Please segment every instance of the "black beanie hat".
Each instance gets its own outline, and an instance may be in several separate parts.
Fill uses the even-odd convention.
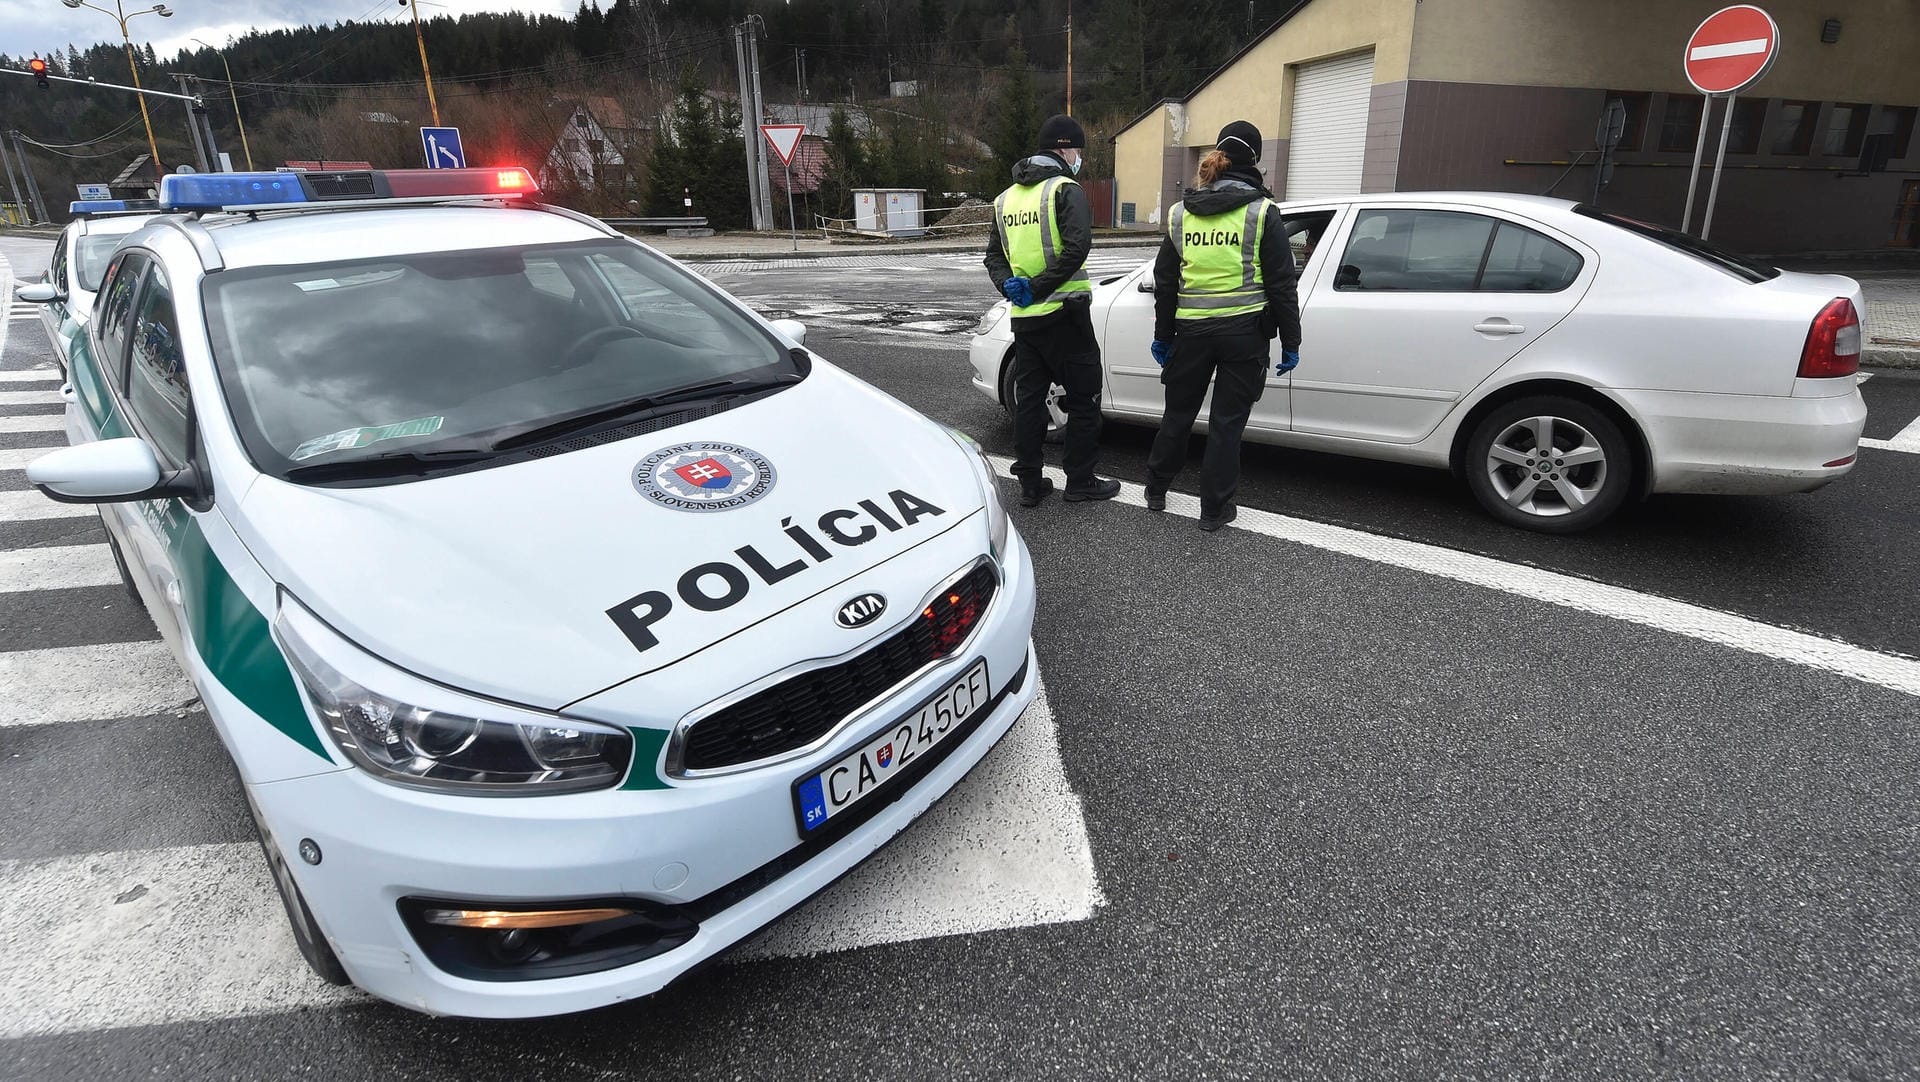
[[[1260,159],[1262,139],[1260,131],[1252,124],[1245,121],[1234,121],[1221,128],[1216,143],[1216,148],[1228,157],[1229,161],[1234,167],[1246,169],[1255,166]]]
[[[1054,115],[1046,120],[1041,127],[1038,141],[1040,149],[1049,150],[1072,148],[1084,148],[1086,144],[1085,132],[1081,125],[1071,117],[1064,115]]]

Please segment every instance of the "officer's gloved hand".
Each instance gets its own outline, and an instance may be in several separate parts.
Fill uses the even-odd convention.
[[[1003,282],[1001,288],[1003,293],[1012,304],[1022,307],[1028,307],[1032,302],[1031,279],[1015,276]]]
[[[1282,358],[1276,365],[1276,375],[1285,375],[1292,371],[1300,362],[1300,356],[1297,350],[1288,350],[1282,352]]]
[[[1150,352],[1157,365],[1164,367],[1170,358],[1171,352],[1171,344],[1158,340],[1151,342]]]

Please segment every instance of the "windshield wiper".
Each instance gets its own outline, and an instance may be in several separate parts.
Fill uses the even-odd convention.
[[[423,476],[435,472],[497,457],[497,451],[488,448],[460,447],[439,450],[391,452],[361,458],[293,467],[284,474],[285,479],[292,482],[321,482],[334,480],[410,476]]]
[[[490,444],[494,451],[503,451],[530,446],[613,421],[634,419],[669,406],[701,399],[729,397],[776,389],[798,383],[802,377],[788,374],[772,378],[715,380],[584,409],[524,426],[507,428]]]

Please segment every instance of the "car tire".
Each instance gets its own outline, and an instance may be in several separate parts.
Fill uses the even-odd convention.
[[[1634,492],[1636,464],[1632,444],[1613,417],[1588,403],[1563,396],[1536,396],[1517,400],[1496,408],[1480,420],[1466,444],[1461,469],[1473,494],[1488,514],[1509,525],[1544,533],[1571,534],[1590,529],[1614,515]]]
[[[145,603],[133,579],[120,547],[111,529],[105,526],[105,513],[102,509],[101,514],[110,552],[125,589],[140,611],[146,611]]]
[[[1064,394],[1064,389],[1058,383],[1049,386],[1048,399],[1049,424],[1045,439],[1045,443],[1056,444],[1062,442],[1066,416],[1060,405],[1060,400]],[[1002,359],[1000,379],[1000,399],[1011,422],[1015,417],[1012,354],[1010,350]]]
[[[275,841],[247,784],[242,779],[241,788],[270,872],[300,953],[314,973],[329,984],[344,986],[351,983],[350,979],[314,918],[293,876],[284,854]]]

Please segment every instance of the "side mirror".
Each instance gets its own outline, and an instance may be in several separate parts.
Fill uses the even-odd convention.
[[[79,445],[50,452],[28,463],[27,480],[56,501],[76,503],[114,502],[194,495],[197,489],[191,469],[164,475],[151,447],[139,438],[118,438]]]
[[[67,300],[66,295],[58,290],[56,286],[50,283],[38,283],[23,286],[15,292],[16,298],[22,302],[41,304]]]
[[[803,322],[793,319],[781,319],[772,321],[771,325],[776,332],[794,346],[804,348],[807,334],[807,327]]]

